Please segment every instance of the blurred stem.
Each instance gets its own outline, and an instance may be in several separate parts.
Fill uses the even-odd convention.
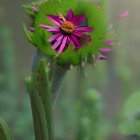
[[[77,75],[77,92],[78,98],[77,96],[78,102],[78,111],[77,109],[78,114],[77,127],[76,140],[96,140],[97,138],[99,127],[99,126],[101,115],[102,108],[101,107],[100,94],[94,89],[89,89],[88,85],[87,84],[87,80],[88,80],[85,76],[84,68],[82,67],[78,67],[76,75]]]

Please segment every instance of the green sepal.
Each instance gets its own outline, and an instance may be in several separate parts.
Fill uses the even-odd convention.
[[[30,43],[34,44],[33,37],[32,39],[33,33],[29,31],[29,30],[24,23],[23,26],[24,32],[26,36]]]
[[[31,3],[25,4],[22,6],[31,17],[35,17],[37,13],[32,10],[33,5],[34,6],[40,8],[42,7],[40,6],[42,6],[44,2],[35,2]]]

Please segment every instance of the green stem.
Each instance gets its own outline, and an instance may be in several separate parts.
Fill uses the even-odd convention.
[[[51,68],[48,78],[50,82],[50,87],[52,94],[52,101],[54,108],[55,106],[55,104],[60,92],[64,78],[69,67],[67,66],[59,66],[58,64],[54,63],[52,65],[51,63]],[[31,65],[32,70],[34,70],[36,66],[40,59],[46,58],[45,59],[47,64],[51,60],[47,60],[49,59],[45,57],[44,54],[42,54],[38,49],[34,55],[33,54],[32,67]]]
[[[51,90],[52,94],[52,100],[54,107],[55,105],[55,104],[60,92],[64,78],[68,69],[68,67],[63,67],[65,66],[62,67],[58,65],[54,65],[51,78],[50,83]]]
[[[31,103],[33,118],[34,125],[35,135],[36,140],[54,140],[53,120],[52,104],[52,100],[49,83],[48,81],[49,73],[48,69],[46,67],[45,60],[41,59],[34,70],[33,71],[31,78],[27,78],[26,80],[26,84],[30,95]]]
[[[59,66],[57,64],[53,64],[51,68],[50,73],[47,67],[46,69],[46,60],[41,58],[36,61],[33,69],[31,78],[26,78],[26,84],[28,91],[30,95],[31,104],[33,117],[34,127],[35,132],[35,136],[36,140],[54,140],[54,134],[53,115],[52,106],[54,106],[54,104],[57,98],[61,88],[63,80],[68,68]],[[50,84],[49,82],[50,80]]]

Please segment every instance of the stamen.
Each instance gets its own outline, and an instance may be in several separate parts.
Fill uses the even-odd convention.
[[[73,32],[75,28],[74,24],[72,22],[66,21],[62,23],[61,29],[64,33],[68,33],[68,34]]]
[[[66,20],[62,13],[60,11],[58,14],[59,18],[63,20],[65,23]]]

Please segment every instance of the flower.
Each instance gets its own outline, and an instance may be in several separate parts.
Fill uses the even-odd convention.
[[[110,35],[112,28],[107,28],[108,23],[106,22],[105,5],[105,0],[99,0],[98,2],[94,1],[76,0],[57,0],[53,1],[44,1],[41,3],[38,2],[25,5],[26,10],[33,21],[33,23],[28,27],[24,25],[24,30],[26,35],[28,39],[44,57],[46,57],[48,62],[52,63],[54,62],[59,65],[68,66],[72,65],[74,66],[97,63],[95,61],[100,59],[104,60],[107,58],[106,55],[107,52],[102,52],[102,48],[111,48],[114,44],[114,39]],[[36,8],[37,6],[39,10],[37,12]],[[93,30],[94,27],[94,32]]]
[[[60,54],[66,50],[70,44],[73,46],[74,50],[76,50],[80,48],[84,44],[90,42],[91,39],[90,36],[86,33],[91,32],[92,32],[93,28],[87,27],[87,26],[82,24],[85,20],[86,22],[86,16],[84,15],[78,15],[74,16],[73,12],[70,8],[65,18],[60,12],[57,16],[51,15],[47,15],[47,19],[54,23],[57,26],[55,27],[50,26],[43,24],[41,24],[40,27],[43,28],[48,29],[46,30],[54,35],[48,40],[52,45],[52,50],[55,50]]]

